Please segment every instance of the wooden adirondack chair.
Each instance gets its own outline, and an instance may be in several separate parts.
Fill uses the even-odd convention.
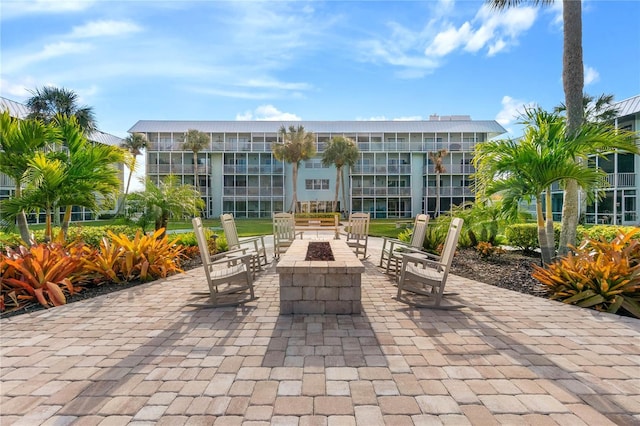
[[[345,230],[346,240],[346,244],[353,249],[356,255],[357,256],[361,255],[363,259],[367,258],[368,232],[369,232],[370,214],[368,213],[352,213],[349,218],[349,222]]]
[[[385,269],[385,274],[393,273],[396,277],[399,276],[400,267],[402,262],[402,254],[409,252],[418,252],[422,251],[424,240],[429,219],[429,215],[425,214],[420,214],[416,216],[413,226],[412,236],[409,242],[402,241],[398,239],[383,237],[383,244],[379,266]]]
[[[279,259],[281,253],[285,253],[297,236],[299,236],[302,240],[302,232],[295,232],[295,219],[292,213],[274,213],[273,218],[274,253],[274,258]]]
[[[263,266],[267,265],[268,261],[263,236],[256,237],[240,240],[238,236],[233,214],[222,214],[220,217],[222,227],[230,251],[233,250],[245,249],[246,253],[251,254],[251,264],[254,277],[257,272],[261,271]]]

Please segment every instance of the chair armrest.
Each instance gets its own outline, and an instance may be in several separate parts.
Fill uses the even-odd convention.
[[[243,260],[252,256],[251,254],[247,254],[245,248],[240,250],[235,250],[231,252],[224,252],[225,255],[218,258],[212,261],[209,265],[215,265],[238,261]]]
[[[447,266],[437,260],[430,258],[433,256],[425,252],[421,252],[419,253],[410,253],[402,254],[403,259],[403,263],[409,263],[407,262],[416,263],[420,263],[425,267],[429,266],[438,269],[445,267]]]

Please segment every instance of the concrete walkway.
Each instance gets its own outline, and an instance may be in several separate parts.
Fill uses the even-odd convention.
[[[0,425],[197,425],[463,425],[640,425],[640,320],[604,314],[498,288],[453,276],[447,285],[467,307],[458,311],[416,310],[395,301],[392,281],[377,268],[381,241],[374,238],[363,281],[363,314],[358,316],[314,315],[279,315],[278,279],[273,266],[259,276],[256,288],[259,299],[239,308],[197,309],[186,307],[192,291],[206,288],[202,267],[187,273],[79,303],[1,320]]]

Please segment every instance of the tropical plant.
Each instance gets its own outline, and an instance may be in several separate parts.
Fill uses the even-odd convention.
[[[563,12],[563,59],[562,76],[566,110],[566,139],[572,139],[579,131],[584,121],[583,107],[584,71],[582,41],[582,1],[570,0],[562,0]],[[566,184],[563,204],[562,221],[562,232],[560,244],[560,254],[565,254],[569,243],[576,240],[576,236],[579,214],[578,182],[570,178]],[[510,7],[514,7],[527,2],[535,4],[551,4],[554,0],[485,0],[493,7],[500,10]]]
[[[207,147],[210,141],[209,136],[207,134],[194,129],[189,129],[185,135],[183,144],[183,149],[192,151],[193,155],[194,183],[197,190],[199,188],[198,167],[198,161],[197,154],[205,148]]]
[[[583,103],[584,117],[585,121],[593,123],[612,123],[615,118],[617,117],[619,109],[614,104],[614,95],[608,94],[602,94],[597,97],[585,93],[583,96]],[[566,105],[563,103],[554,108],[554,112],[562,114],[566,113]]]
[[[621,233],[612,241],[587,239],[577,248],[573,248],[567,256],[543,268],[534,265],[535,271],[532,276],[545,285],[550,293],[550,298],[583,307],[614,313],[621,309],[640,319],[640,241],[633,238],[640,230],[637,228],[627,233]]]
[[[16,308],[29,301],[38,301],[43,307],[58,306],[66,303],[66,294],[72,295],[81,289],[73,285],[83,278],[82,263],[82,246],[74,245],[66,248],[58,243],[46,244],[42,243],[28,248],[21,246],[14,250],[8,248],[6,257],[0,253],[0,269],[2,273],[2,292],[4,303],[6,303],[5,294],[13,301]]]
[[[129,169],[129,175],[128,177],[124,195],[122,201],[119,206],[117,214],[121,214],[126,205],[126,201],[129,191],[131,180],[136,168],[137,156],[142,155],[142,150],[146,148],[148,144],[148,141],[145,135],[141,133],[135,133],[126,137],[120,147],[127,150],[131,155],[131,161],[127,165]]]
[[[336,213],[340,186],[342,187],[342,194],[343,202],[342,209],[346,210],[347,206],[343,168],[345,166],[352,167],[357,161],[359,154],[358,147],[352,139],[338,136],[331,139],[322,156],[322,164],[325,166],[335,165],[336,169],[336,182],[335,193],[332,210]]]
[[[283,126],[279,129],[279,134],[282,139],[282,142],[272,144],[272,151],[274,156],[277,160],[286,162],[292,164],[293,193],[290,211],[297,213],[298,209],[297,186],[298,169],[300,162],[311,158],[316,154],[315,143],[315,138],[314,133],[306,132],[302,124],[297,127],[291,125],[288,129]]]
[[[446,168],[444,167],[443,160],[448,153],[446,149],[440,149],[440,150],[428,153],[429,159],[434,163],[434,170],[436,174],[436,204],[435,208],[434,217],[437,217],[440,213],[440,175],[446,172]]]
[[[26,104],[31,113],[26,118],[40,120],[46,123],[53,121],[57,115],[61,115],[69,117],[75,117],[84,134],[88,135],[97,129],[95,117],[92,107],[78,105],[79,98],[78,94],[73,91],[68,89],[49,86],[46,86],[31,92],[33,96],[27,100]]]
[[[144,191],[130,194],[130,199],[133,210],[143,213],[145,220],[152,219],[155,224],[155,230],[163,230],[159,237],[164,237],[164,231],[167,227],[170,217],[183,217],[197,215],[204,206],[204,203],[200,196],[200,193],[191,185],[180,185],[178,178],[174,175],[168,175],[165,179],[156,184],[153,180],[147,179]]]
[[[115,282],[129,282],[137,280],[147,281],[159,278],[163,278],[181,271],[180,266],[182,255],[183,247],[177,243],[178,239],[170,240],[162,227],[150,236],[138,231],[133,239],[124,234],[117,235],[109,231],[107,235],[103,240],[99,249],[93,252],[89,250],[88,255],[84,260],[86,269],[98,273]]]
[[[518,210],[518,202],[522,200],[530,201],[535,198],[537,215],[538,233],[543,263],[548,264],[555,253],[553,242],[553,224],[551,206],[551,185],[556,182],[565,182],[569,179],[573,179],[593,197],[604,180],[602,171],[587,166],[585,162],[576,162],[575,158],[585,158],[589,155],[597,155],[613,149],[619,149],[633,152],[638,151],[629,133],[618,131],[612,127],[599,124],[586,124],[570,137],[566,129],[566,121],[556,113],[550,113],[539,108],[526,110],[522,117],[522,124],[526,125],[524,136],[521,140],[504,140],[490,141],[477,145],[474,160],[477,171],[475,175],[478,193],[481,197],[500,193],[503,198],[503,211],[515,215]]]
[[[122,149],[114,146],[89,142],[82,134],[75,117],[58,116],[56,120],[61,132],[62,139],[67,150],[62,152],[66,168],[65,189],[62,193],[58,204],[66,209],[61,226],[59,238],[64,241],[69,226],[73,206],[84,207],[96,212],[114,205],[120,186],[117,165],[128,161],[128,153]]]
[[[28,167],[28,163],[37,152],[53,144],[59,143],[59,130],[53,126],[34,119],[19,120],[10,116],[8,112],[4,111],[0,115],[0,150],[4,152],[0,156],[0,171],[15,181],[15,198],[22,198],[23,177]],[[25,244],[31,245],[32,243],[25,212],[22,208],[15,214],[21,238]]]

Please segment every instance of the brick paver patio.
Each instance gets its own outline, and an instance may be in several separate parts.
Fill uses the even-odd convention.
[[[189,293],[206,288],[202,267],[164,280],[58,308],[1,320],[0,425],[190,425],[433,425],[442,424],[471,425],[640,425],[640,320],[604,314],[498,288],[453,276],[447,285],[467,307],[459,311],[415,310],[395,301],[393,282],[376,267],[380,251],[374,238],[362,282],[363,313],[359,315],[279,315],[278,278],[273,265],[259,276],[255,287],[259,299],[239,308],[197,309],[185,306],[194,299]]]

